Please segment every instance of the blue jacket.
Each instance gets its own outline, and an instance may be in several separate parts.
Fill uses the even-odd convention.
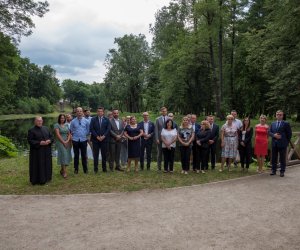
[[[273,137],[272,138],[272,147],[274,147],[276,146],[280,148],[285,148],[288,146],[290,139],[291,141],[292,133],[291,128],[289,123],[285,121],[281,120],[280,125],[277,129],[277,121],[273,122],[272,123],[269,130],[269,136]],[[277,133],[281,135],[281,139],[278,139],[274,138],[274,134],[276,134]]]
[[[100,129],[99,117],[97,116],[92,118],[90,124],[91,140],[94,142],[100,142],[97,140],[97,136],[105,136],[105,138],[103,141],[103,142],[107,141],[108,138],[110,133],[111,126],[110,122],[108,118],[103,116],[102,119],[101,123],[101,127]]]
[[[155,134],[155,126],[153,122],[149,121],[148,130],[148,134],[150,134],[151,135],[149,139],[146,141],[152,142]],[[143,131],[144,132],[145,132],[144,125],[144,121],[143,121],[138,124],[139,126]],[[144,141],[145,141],[144,137],[142,135],[141,140]]]

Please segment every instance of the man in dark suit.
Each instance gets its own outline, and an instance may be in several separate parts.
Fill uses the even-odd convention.
[[[140,163],[140,167],[142,171],[144,168],[144,154],[146,148],[147,167],[147,170],[150,170],[151,158],[151,154],[153,142],[154,135],[155,131],[155,127],[154,123],[149,120],[149,114],[146,112],[144,112],[143,115],[144,120],[143,121],[139,123],[139,127],[143,130],[143,135],[141,138],[141,148]]]
[[[207,118],[208,121],[210,125],[211,129],[211,136],[209,142],[209,153],[211,161],[211,169],[213,170],[215,169],[216,159],[216,146],[219,136],[219,127],[218,125],[214,123],[214,116],[210,115]],[[208,167],[207,165],[207,167],[206,170]]]
[[[161,114],[162,115],[156,118],[155,127],[155,137],[157,145],[157,165],[158,171],[161,171],[162,153],[162,147],[161,132],[165,125],[165,123],[169,118],[167,115],[167,109],[166,107],[162,107],[160,110]]]
[[[190,117],[190,121],[195,134],[194,139],[192,146],[192,161],[193,171],[196,172],[197,168],[196,168],[199,157],[197,151],[197,145],[196,141],[197,137],[196,136],[200,129],[200,125],[197,122],[197,116],[194,114],[193,113]]]
[[[272,138],[272,171],[270,175],[276,175],[278,157],[278,153],[279,153],[280,165],[280,177],[284,177],[285,170],[286,166],[286,153],[289,142],[291,140],[292,132],[289,123],[283,120],[283,111],[279,109],[276,113],[276,121],[272,123],[269,130],[269,134]]]
[[[119,119],[119,112],[116,108],[112,111],[113,117],[110,121],[111,125],[110,136],[110,157],[109,166],[111,171],[113,171],[114,166],[114,162],[116,165],[114,170],[123,171],[121,168],[120,161],[121,144],[124,139],[126,139],[124,136],[124,124],[122,120],[123,119]]]
[[[93,153],[94,163],[94,169],[95,175],[98,171],[98,166],[99,150],[101,150],[102,164],[102,168],[103,172],[107,172],[106,163],[107,149],[108,143],[108,139],[110,132],[111,125],[110,124],[109,119],[104,116],[104,108],[100,106],[97,110],[97,116],[92,118],[90,124],[90,129]]]

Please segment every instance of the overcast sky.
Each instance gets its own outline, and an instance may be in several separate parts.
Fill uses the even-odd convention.
[[[68,78],[75,80],[79,80],[89,83],[102,81],[105,75],[106,70],[103,64],[106,55],[109,49],[114,47],[114,38],[121,37],[126,34],[132,34],[137,35],[141,33],[146,36],[149,43],[151,42],[151,36],[149,33],[149,24],[154,23],[155,17],[155,12],[162,7],[167,5],[171,0],[47,0],[50,4],[50,11],[42,18],[34,18],[34,22],[36,26],[31,36],[22,38],[19,48],[20,48],[22,57],[28,57],[32,63],[42,66],[48,64],[52,66],[57,72],[57,77],[61,80]]]

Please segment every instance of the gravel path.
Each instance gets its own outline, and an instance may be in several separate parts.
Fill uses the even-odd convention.
[[[265,174],[216,183],[173,189],[124,193],[54,196],[0,196],[0,249],[129,249],[229,249],[254,249],[258,250],[281,249],[300,250],[300,165],[288,169],[285,178]]]

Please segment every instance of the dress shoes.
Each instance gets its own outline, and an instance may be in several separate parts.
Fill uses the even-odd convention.
[[[284,177],[284,173],[280,173],[280,177]]]
[[[98,169],[94,170],[94,173],[97,174],[98,173]]]
[[[76,168],[74,171],[74,174],[78,174],[78,170]]]
[[[276,175],[276,174],[277,173],[274,172],[270,173],[271,176]]]
[[[124,171],[124,170],[118,167],[119,168],[115,168],[116,171],[122,171],[120,172]]]

